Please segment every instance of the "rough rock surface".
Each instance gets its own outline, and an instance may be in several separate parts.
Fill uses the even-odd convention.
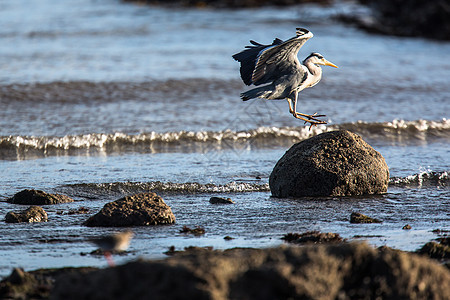
[[[289,243],[300,244],[307,244],[312,243],[310,244],[329,243],[340,243],[345,241],[339,234],[335,233],[327,232],[329,233],[324,233],[317,231],[309,231],[302,233],[289,233],[283,236],[283,240]]]
[[[350,223],[382,223],[382,221],[378,219],[370,217],[360,213],[356,212],[352,212],[350,218]]]
[[[232,204],[236,203],[230,198],[218,197],[213,196],[215,197],[211,197],[209,201],[212,204]]]
[[[382,155],[365,142],[359,135],[344,130],[323,133],[293,145],[276,164],[269,178],[269,184],[273,196],[278,197],[330,196],[344,196],[386,193],[389,177],[389,169]]]
[[[109,226],[113,227],[128,226],[143,226],[165,224],[170,224],[175,222],[175,218],[169,206],[164,201],[162,198],[154,193],[142,193],[128,196],[106,204],[98,213],[92,216],[84,222],[84,225],[89,226]]]
[[[150,294],[152,299],[339,299],[445,299],[450,293],[450,271],[430,259],[413,254],[387,249],[377,250],[365,244],[350,243],[346,244],[320,245],[297,247],[282,247],[271,249],[235,249],[224,251],[211,251],[200,249],[179,253],[162,261],[139,261],[112,268],[98,270],[85,274],[69,274],[57,279],[50,299],[148,299]]]
[[[31,206],[27,209],[19,212],[8,212],[5,217],[5,222],[8,223],[16,223],[25,222],[29,223],[36,222],[46,222],[48,221],[48,217],[46,212],[42,207],[36,206]]]
[[[8,203],[28,205],[45,205],[74,202],[74,200],[67,196],[59,194],[51,194],[40,190],[28,189],[23,190],[17,193],[12,197],[6,200]]]
[[[186,233],[193,234],[197,236],[204,235],[206,232],[204,228],[202,227],[197,226],[196,228],[191,228],[185,225],[180,231],[180,233]]]

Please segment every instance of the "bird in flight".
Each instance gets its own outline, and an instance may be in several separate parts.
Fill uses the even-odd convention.
[[[338,68],[336,65],[328,61],[319,53],[311,53],[301,64],[297,56],[299,50],[307,40],[313,37],[312,33],[306,29],[302,28],[296,28],[296,36],[285,41],[277,38],[269,45],[263,45],[250,39],[251,46],[245,46],[246,49],[232,56],[236,60],[240,63],[240,72],[243,82],[247,85],[253,85],[257,86],[267,84],[263,86],[241,93],[241,97],[244,101],[255,98],[264,98],[269,100],[282,99],[287,99],[289,106],[289,111],[295,118],[300,119],[310,124],[310,128],[315,125],[322,124],[326,124],[326,122],[317,118],[326,116],[315,113],[311,115],[300,113],[296,111],[298,97],[298,93],[306,88],[314,86],[321,80],[322,72],[320,65],[326,65]]]

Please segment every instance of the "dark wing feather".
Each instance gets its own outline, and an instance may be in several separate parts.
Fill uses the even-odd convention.
[[[297,28],[297,36],[290,39],[280,44],[270,46],[266,48],[257,56],[254,69],[250,80],[254,85],[258,85],[274,81],[285,73],[290,71],[291,67],[296,67],[298,59],[297,58],[297,53],[304,43],[313,36],[312,33],[305,29]]]
[[[252,40],[249,42],[254,46],[245,46],[246,49],[232,56],[233,58],[241,63],[240,70],[241,77],[246,85],[252,85],[252,76],[255,69],[256,61],[260,52],[269,47],[275,46],[283,43],[283,41],[277,38],[276,38],[271,45],[264,45],[259,43]]]

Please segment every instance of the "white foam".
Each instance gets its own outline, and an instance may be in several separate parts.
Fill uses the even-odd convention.
[[[48,151],[53,150],[88,149],[95,148],[101,150],[108,148],[126,146],[140,146],[151,147],[155,145],[188,145],[192,143],[200,143],[220,144],[225,141],[236,143],[252,141],[260,141],[259,145],[279,143],[283,146],[283,141],[297,142],[328,131],[346,129],[361,134],[364,138],[380,140],[384,139],[401,138],[402,141],[414,139],[425,140],[430,137],[450,138],[450,120],[444,119],[439,121],[415,120],[417,121],[394,120],[390,122],[378,123],[368,123],[360,121],[352,123],[333,125],[321,125],[311,128],[307,126],[297,127],[260,127],[243,131],[233,131],[228,129],[221,131],[185,131],[158,133],[152,132],[130,135],[120,132],[108,134],[104,133],[93,133],[81,135],[67,135],[62,137],[46,136],[8,136],[0,137],[0,150],[14,148],[19,151],[29,149]]]

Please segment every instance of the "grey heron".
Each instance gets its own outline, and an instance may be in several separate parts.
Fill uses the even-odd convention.
[[[297,56],[299,50],[305,43],[309,39],[313,37],[312,33],[306,29],[302,28],[296,28],[296,36],[285,41],[277,38],[269,45],[263,45],[250,39],[251,46],[245,46],[246,49],[232,56],[236,60],[240,63],[240,72],[243,82],[247,85],[253,85],[258,86],[263,84],[270,83],[264,86],[255,88],[240,94],[243,101],[255,98],[264,98],[269,100],[282,99],[287,99],[290,113],[295,117],[309,123],[313,126],[319,124],[326,124],[326,122],[316,118],[326,116],[315,113],[311,115],[300,113],[296,111],[298,97],[298,93],[304,89],[314,86],[321,80],[322,72],[320,65],[325,65],[337,68],[336,65],[328,61],[319,53],[311,53],[301,64]]]

